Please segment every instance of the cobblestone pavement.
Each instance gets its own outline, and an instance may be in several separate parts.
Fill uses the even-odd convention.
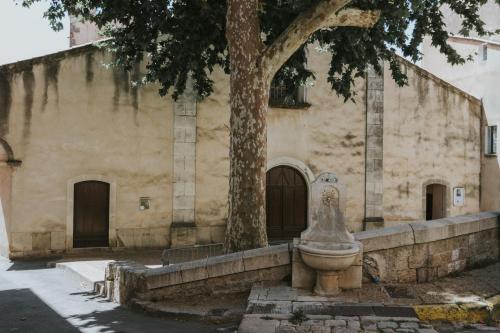
[[[500,322],[496,327],[483,324],[470,324],[455,322],[451,323],[447,322],[432,322],[436,330],[441,333],[496,333],[500,333]]]
[[[418,333],[437,333],[431,325],[420,322],[415,318],[381,317],[353,317],[335,316],[334,318],[324,319],[316,319],[308,320],[300,325],[295,325],[286,320],[281,321],[275,332],[282,333],[302,332],[333,333],[376,332],[391,333],[397,332]]]
[[[447,325],[436,325],[417,319],[416,306],[432,306],[438,304],[445,306],[486,307],[491,306],[492,299],[497,298],[500,293],[500,263],[479,269],[465,272],[458,276],[445,278],[429,283],[408,285],[398,284],[380,285],[365,283],[362,289],[344,292],[334,297],[319,297],[306,290],[298,290],[286,285],[255,285],[250,294],[246,313],[240,326],[239,333],[299,333],[303,332],[328,333],[358,333],[362,332],[397,333],[446,333],[450,332],[473,333],[489,331],[500,333],[497,328],[486,326],[471,326],[457,324]],[[292,319],[297,312],[308,318],[299,324]],[[435,320],[424,317],[428,320]]]
[[[465,272],[457,276],[443,278],[433,282],[416,284],[376,284],[364,282],[362,289],[345,291],[334,297],[322,297],[314,296],[310,291],[294,289],[286,286],[255,286],[249,298],[250,302],[265,304],[266,301],[301,302],[307,301],[332,303],[356,303],[393,305],[460,304],[466,303],[487,304],[489,298],[500,294],[500,262],[486,267]]]
[[[391,333],[438,333],[429,323],[421,322],[417,318],[407,317],[388,317],[366,316],[340,316],[312,315],[306,316],[305,320],[300,323],[295,322],[292,316],[288,317],[276,315],[272,316],[268,316],[246,315],[243,320],[240,326],[240,333],[304,333],[308,332],[313,333]]]

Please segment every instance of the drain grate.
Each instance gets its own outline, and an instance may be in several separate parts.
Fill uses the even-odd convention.
[[[392,298],[400,298],[413,299],[416,297],[414,291],[411,289],[405,286],[384,286],[384,288],[388,295]]]

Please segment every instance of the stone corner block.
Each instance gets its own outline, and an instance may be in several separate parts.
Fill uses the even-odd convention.
[[[207,260],[207,272],[209,278],[240,273],[244,271],[243,256],[243,252],[238,252],[214,257],[209,257]]]
[[[148,270],[144,273],[147,289],[154,289],[158,288],[165,287],[182,283],[181,269],[179,264],[176,264]]]
[[[249,315],[245,315],[242,320],[238,329],[238,333],[274,333],[279,325],[280,321],[278,320],[265,320],[260,318],[261,314],[259,317],[254,317]]]
[[[355,239],[363,244],[363,249],[364,253],[373,251],[394,248],[414,244],[413,230],[409,224],[402,224],[396,226],[359,232],[355,234]]]
[[[410,225],[414,232],[416,244],[431,242],[463,235],[475,233],[480,231],[480,226],[481,222],[477,215],[464,215],[460,216],[452,217],[429,221],[411,223]]]
[[[171,239],[171,248],[180,247],[192,246],[196,244],[197,240],[197,229],[195,223],[185,223],[173,222],[170,229]]]
[[[11,246],[12,252],[23,252],[32,251],[33,247],[32,246],[33,240],[32,233],[30,232],[12,232],[11,235]]]
[[[185,283],[195,281],[204,280],[208,278],[207,267],[207,258],[203,259],[186,262],[180,264],[180,268],[182,283]]]
[[[291,261],[290,255],[289,248],[288,244],[282,244],[273,246],[272,246],[249,250],[243,252],[243,260],[245,271],[250,271],[278,266],[289,265]]]
[[[292,287],[300,289],[307,289],[309,290],[313,288],[315,283],[316,277],[316,272],[312,269],[303,263],[302,259],[298,250],[298,248],[294,253],[295,258],[292,263]]]
[[[357,289],[362,288],[362,266],[357,265],[355,266],[351,266],[339,274],[339,287],[342,289]]]
[[[50,249],[53,250],[64,250],[66,247],[66,235],[64,231],[52,231],[51,234],[51,242]]]
[[[479,231],[487,230],[489,229],[500,228],[500,211],[495,211],[493,212],[483,212],[476,215],[479,217],[480,222],[479,223]]]

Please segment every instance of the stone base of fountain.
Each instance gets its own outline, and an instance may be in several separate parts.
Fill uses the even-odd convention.
[[[294,239],[294,244],[292,260],[292,287],[300,289],[314,290],[315,294],[323,296],[334,296],[336,293],[331,291],[337,289],[337,295],[342,290],[357,289],[362,287],[362,270],[363,250],[362,243],[356,242],[360,249],[360,250],[355,259],[353,265],[342,271],[336,272],[334,271],[318,273],[313,269],[305,264],[298,248],[298,244],[300,243],[300,238]],[[324,291],[314,287],[319,285],[328,286]],[[323,281],[318,281],[319,279]]]

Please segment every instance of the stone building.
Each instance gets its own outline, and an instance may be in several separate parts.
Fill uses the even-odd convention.
[[[49,254],[79,247],[162,247],[214,243],[223,241],[227,213],[229,128],[228,78],[220,71],[214,71],[215,90],[211,96],[201,101],[189,91],[175,103],[170,97],[160,98],[156,85],[138,86],[130,84],[140,78],[141,66],[136,66],[130,73],[103,65],[111,62],[112,55],[91,45],[85,45],[61,52],[0,67],[0,145],[3,149],[0,168],[0,250],[3,256],[18,257]],[[351,231],[421,220],[478,212],[482,201],[480,179],[489,171],[482,168],[482,108],[479,100],[403,59],[401,65],[409,78],[409,85],[401,88],[394,82],[387,67],[382,78],[370,71],[365,79],[356,81],[356,102],[345,102],[334,94],[326,82],[328,56],[311,49],[309,63],[317,78],[314,86],[299,90],[292,100],[282,97],[280,87],[273,87],[273,100],[268,115],[268,175],[267,190],[268,232],[271,239],[288,239],[305,229],[310,182],[323,171],[333,171],[347,189],[345,220]]]
[[[492,172],[484,176],[481,184],[484,194],[481,207],[482,210],[491,210],[500,208],[500,198],[497,194],[500,190],[500,179],[497,174],[500,169],[500,160],[497,153],[497,130],[500,125],[500,95],[497,90],[500,85],[500,36],[498,32],[500,28],[500,6],[493,0],[489,0],[479,9],[479,15],[485,23],[485,30],[494,33],[486,36],[479,36],[473,31],[467,36],[461,35],[460,31],[462,19],[447,7],[443,7],[444,18],[447,30],[451,34],[447,41],[465,58],[472,57],[472,61],[467,61],[464,65],[454,66],[448,64],[446,59],[431,43],[430,37],[426,37],[422,46],[423,58],[421,62],[422,67],[472,95],[482,100],[485,118],[487,125],[485,133],[485,158],[483,162],[492,170],[496,168],[497,172]]]

